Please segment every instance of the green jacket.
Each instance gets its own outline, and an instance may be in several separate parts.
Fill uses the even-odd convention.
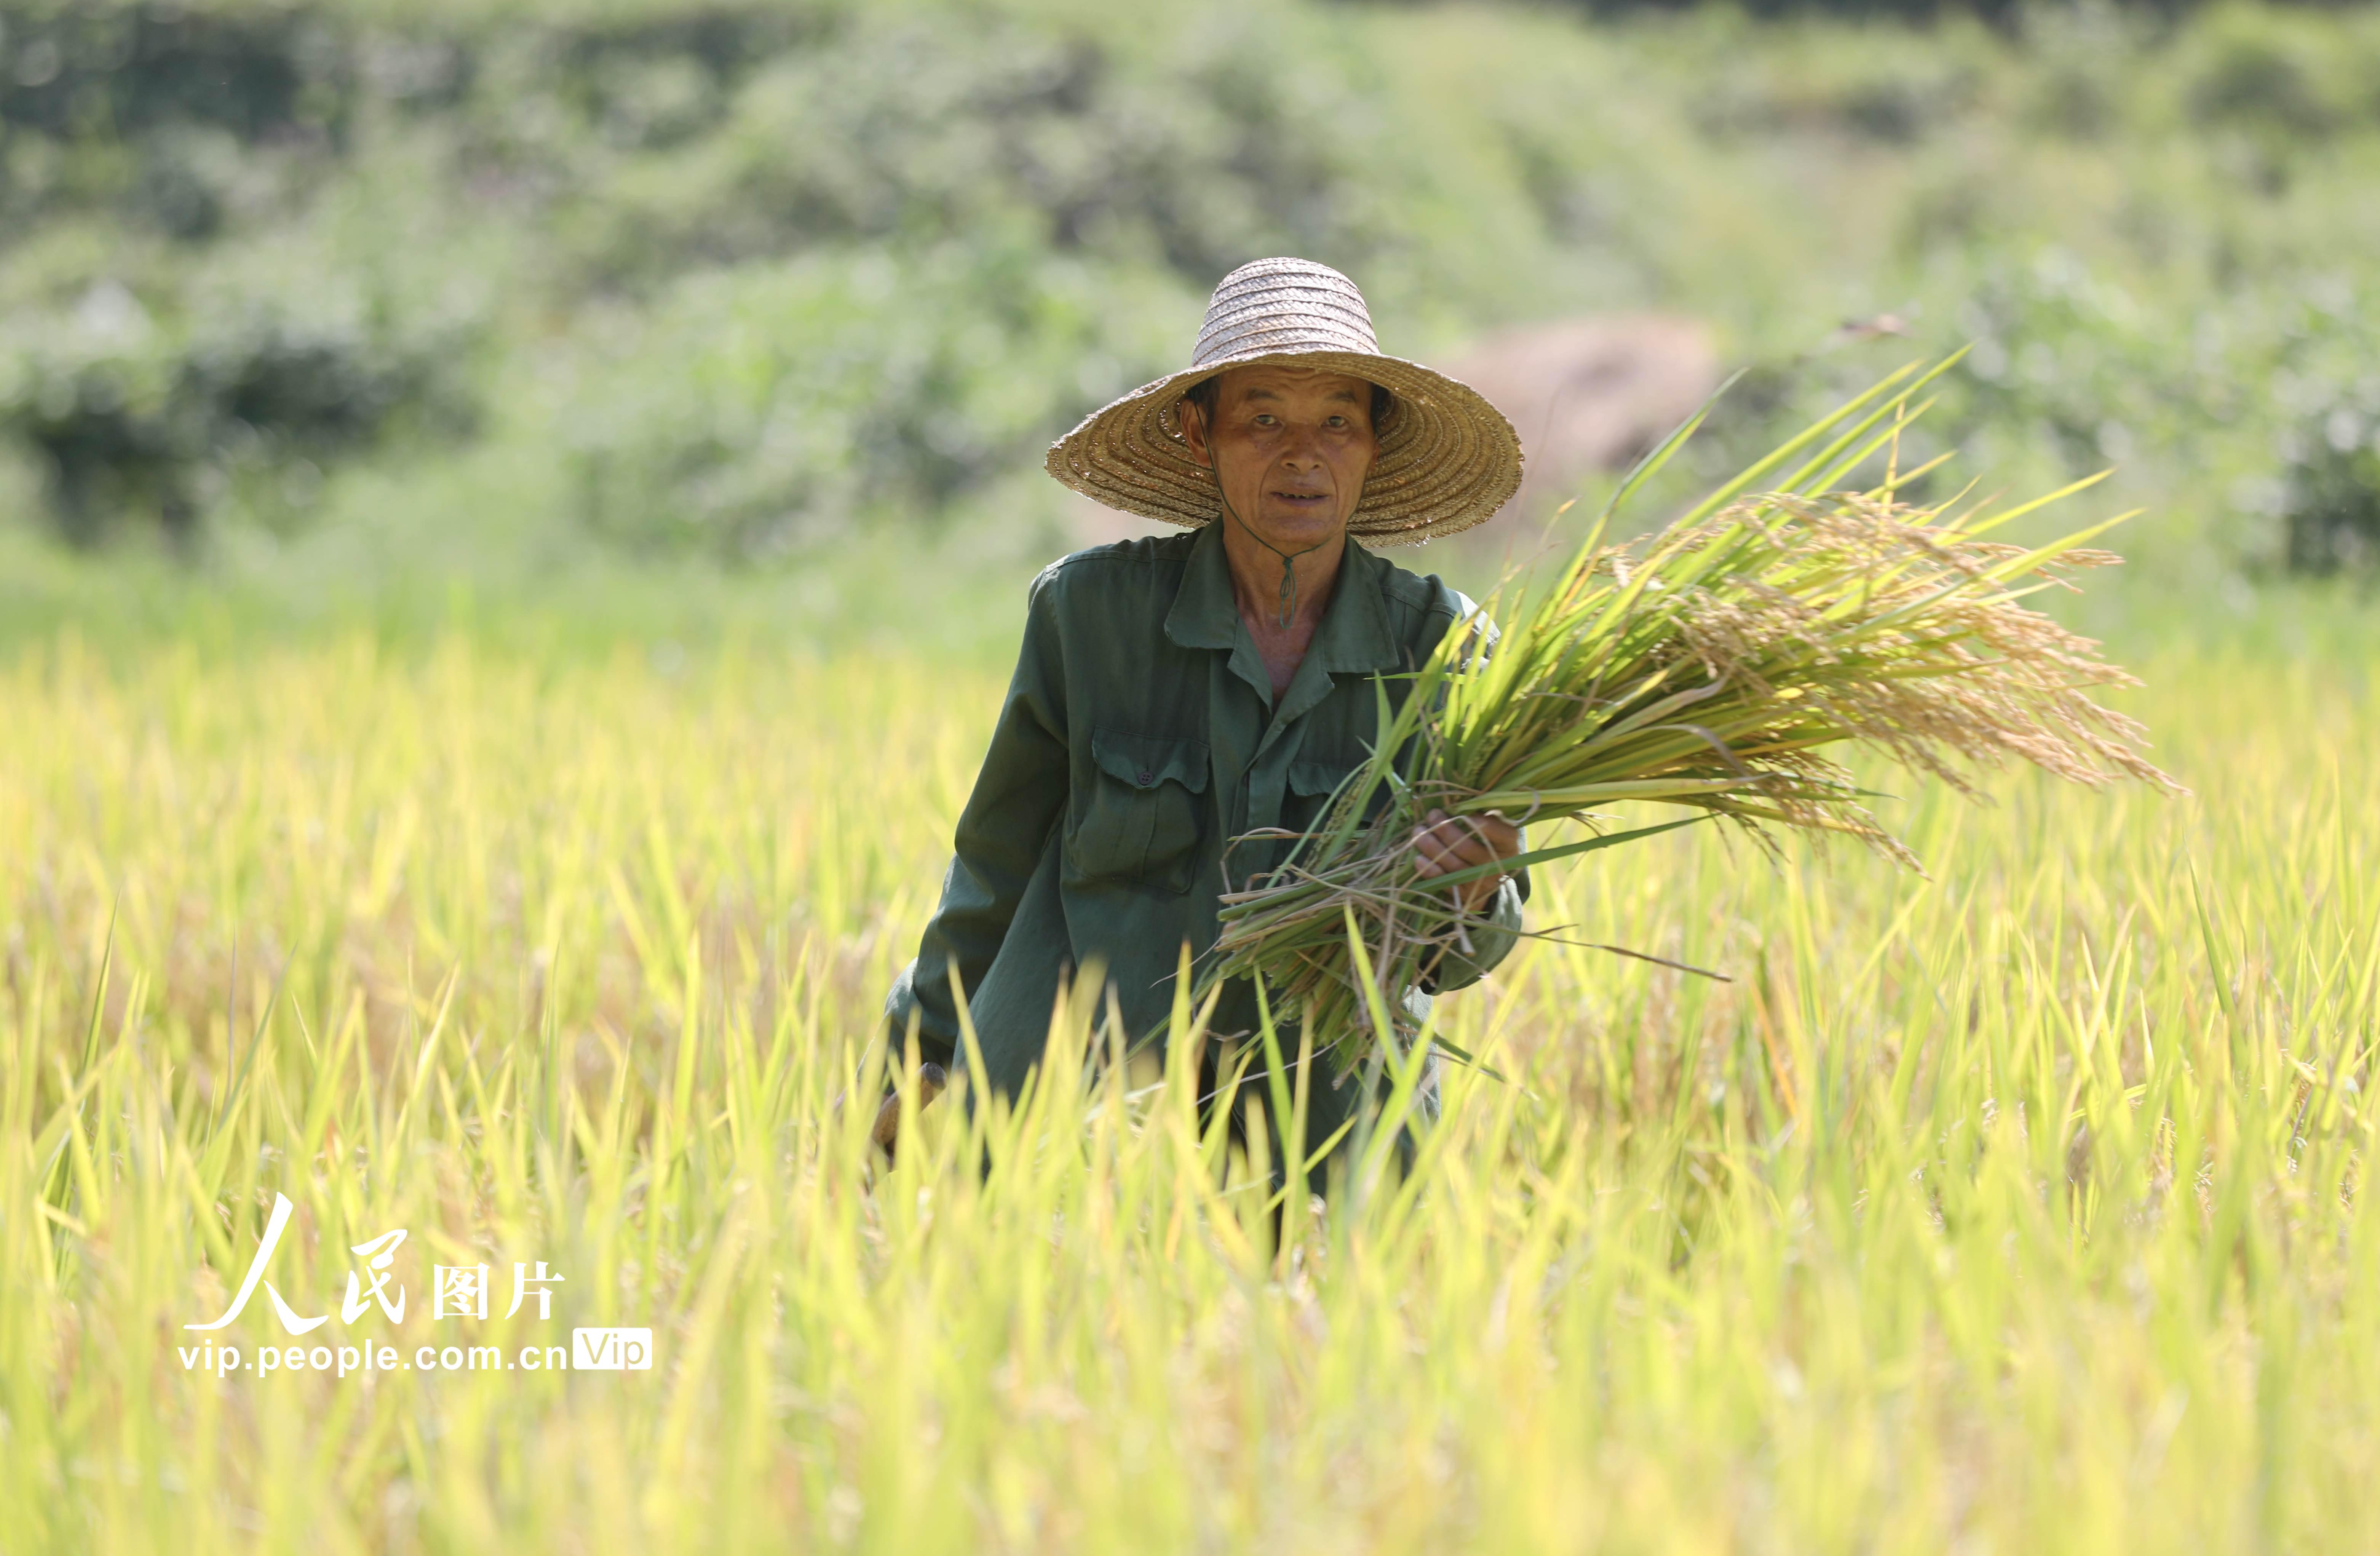
[[[959,1036],[948,970],[956,965],[992,1087],[1010,1092],[1039,1059],[1061,979],[1094,958],[1105,966],[1129,1032],[1150,1035],[1169,1019],[1182,945],[1197,956],[1216,939],[1219,895],[1281,864],[1288,842],[1231,842],[1256,829],[1309,830],[1339,782],[1364,759],[1378,716],[1372,679],[1384,671],[1392,705],[1409,685],[1393,674],[1415,668],[1473,605],[1436,577],[1415,577],[1349,541],[1333,594],[1306,656],[1276,710],[1267,672],[1239,617],[1220,531],[1212,526],[1180,536],[1128,541],[1078,553],[1051,565],[1033,582],[1021,654],[977,784],[957,824],[954,857],[916,960],[897,977],[885,1009],[896,1042],[915,1021],[925,1057],[949,1064]],[[1431,982],[1441,990],[1473,983],[1511,950],[1526,892],[1525,877],[1507,881],[1471,936],[1475,956],[1441,965]],[[1243,983],[1224,991],[1210,1029],[1220,1036],[1255,1029],[1254,992]]]

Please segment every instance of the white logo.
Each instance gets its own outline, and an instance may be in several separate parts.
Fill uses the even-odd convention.
[[[211,1337],[237,1321],[261,1286],[283,1329],[292,1337],[307,1335],[329,1321],[332,1314],[300,1315],[265,1276],[296,1210],[286,1195],[275,1194],[273,1210],[244,1278],[220,1318],[181,1327],[211,1336],[198,1345],[176,1348],[184,1368],[224,1377],[234,1371],[335,1371],[337,1376],[401,1370],[560,1370],[570,1364],[563,1347],[523,1344],[510,1359],[500,1345],[422,1345],[407,1360],[395,1345],[373,1343],[346,1345],[266,1347],[250,1356]],[[407,1314],[407,1290],[396,1278],[395,1256],[409,1235],[400,1227],[353,1246],[351,1251],[366,1262],[362,1272],[348,1271],[344,1299],[335,1309],[341,1322],[353,1327],[377,1307],[390,1325],[402,1325]],[[489,1264],[431,1267],[431,1320],[438,1322],[463,1320],[483,1323],[490,1318],[496,1280]],[[650,1370],[653,1366],[652,1331],[648,1328],[576,1330],[577,1368],[607,1370]],[[552,1321],[552,1297],[566,1278],[543,1260],[514,1263],[508,1322],[534,1297],[537,1322]]]
[[[651,1369],[653,1352],[650,1328],[578,1328],[574,1330],[574,1370],[632,1370]]]

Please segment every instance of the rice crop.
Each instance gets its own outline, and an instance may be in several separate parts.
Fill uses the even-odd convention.
[[[2380,1420],[2380,1212],[2363,1188],[2380,1031],[2380,736],[2369,656],[2286,659],[2207,645],[2138,657],[2145,689],[2122,695],[2190,796],[1990,775],[1985,809],[1932,786],[1868,803],[1931,872],[1787,837],[1774,861],[1705,827],[1543,868],[1533,920],[1730,974],[1725,985],[1543,940],[1439,1009],[1445,1033],[1508,1079],[1459,1067],[1409,1173],[1364,1173],[1273,1230],[1254,1171],[1198,1121],[1178,1032],[1171,1071],[1072,1080],[1106,1031],[1087,993],[1056,1022],[1057,1076],[1008,1108],[927,1110],[887,1170],[836,1099],[883,1062],[867,1047],[884,984],[915,944],[1000,687],[978,668],[735,650],[686,664],[447,644],[409,654],[360,635],[151,648],[52,638],[0,667],[0,1550],[13,1552],[1008,1550],[2325,1551],[2370,1549]],[[650,1370],[519,1366],[583,1325],[650,1328]],[[395,1229],[405,1317],[344,1311],[367,1246]],[[291,1210],[262,1279],[312,1331],[290,1336],[264,1289],[216,1331],[283,1199]],[[436,1315],[434,1270],[488,1265],[497,1281],[488,1318]],[[515,1265],[543,1261],[563,1282],[508,1319]],[[370,1346],[399,1364],[346,1371],[310,1359]]]
[[[1488,645],[1495,605],[1456,628],[1416,672],[1392,718],[1382,687],[1381,736],[1279,870],[1225,899],[1221,933],[1205,979],[1259,979],[1281,1008],[1305,1011],[1306,1038],[1341,1075],[1413,1049],[1421,1036],[1397,1002],[1442,955],[1470,948],[1469,918],[1450,888],[1500,866],[1424,878],[1417,845],[1432,817],[1589,821],[1588,841],[1527,849],[1500,867],[1515,869],[1656,835],[1679,823],[1606,833],[1591,808],[1621,800],[1655,801],[1730,820],[1765,845],[1775,828],[1852,834],[1913,867],[1917,859],[1873,818],[1837,752],[1856,746],[1969,794],[1974,772],[2017,758],[2058,777],[2094,785],[2126,777],[2177,786],[2141,753],[2145,729],[2092,699],[2093,690],[2133,682],[2087,641],[2022,602],[2077,570],[2118,560],[2081,544],[2106,525],[2033,549],[1984,537],[2074,491],[2003,507],[1955,498],[1924,507],[1904,500],[1900,487],[1948,460],[1901,475],[1900,437],[1925,407],[1911,401],[1944,367],[1893,393],[1913,366],[1847,402],[1642,544],[1607,545],[1611,513],[1695,431],[1695,417],[1646,458],[1550,585],[1521,594],[1512,628]],[[1852,492],[1836,484],[1888,449],[1882,485]]]

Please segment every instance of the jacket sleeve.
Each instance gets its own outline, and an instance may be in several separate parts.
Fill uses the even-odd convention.
[[[1062,652],[1051,594],[1052,574],[1045,573],[1033,586],[1022,650],[979,774],[956,827],[954,848],[937,908],[925,929],[917,958],[897,976],[884,1006],[890,1040],[899,1048],[914,1020],[923,1058],[948,1066],[961,1045],[958,1018],[950,981],[953,967],[971,995],[998,954],[1026,888],[1065,809],[1069,788],[1068,746]]]

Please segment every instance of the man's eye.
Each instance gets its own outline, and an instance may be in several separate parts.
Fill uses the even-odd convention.
[[[1333,415],[1327,419],[1326,425],[1334,430],[1343,429],[1348,425],[1347,419],[1342,416]]]

